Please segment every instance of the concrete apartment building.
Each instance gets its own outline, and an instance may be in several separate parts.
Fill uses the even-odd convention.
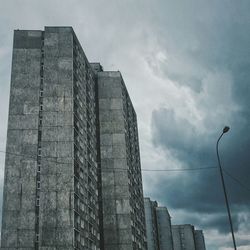
[[[150,198],[146,197],[148,198],[144,198],[145,217],[146,219],[146,228],[147,242],[148,250],[159,250],[158,233],[157,225],[156,212],[156,208],[158,205],[156,201],[151,201]]]
[[[153,201],[149,198],[144,198],[144,202],[146,222],[146,229],[148,250],[205,250],[205,243],[204,236],[202,230],[195,230],[194,226],[189,224],[179,225],[171,225],[171,217],[166,207],[159,207],[157,202]]]
[[[175,250],[196,250],[195,246],[194,231],[194,226],[193,226],[189,224],[186,224],[182,225],[173,225],[172,227],[172,231],[174,247]]]
[[[75,34],[71,27],[45,27],[45,31],[15,30],[14,36],[9,113],[5,168],[1,249],[42,249],[64,249],[113,250],[146,249],[145,238],[145,224],[137,126],[135,113],[120,72],[104,72],[98,62],[90,65]]]
[[[102,189],[103,211],[103,228],[105,245],[108,250],[124,249],[146,249],[146,240],[145,219],[142,186],[142,182],[140,160],[138,134],[136,115],[120,72],[98,72],[98,88],[100,120],[100,139],[101,151],[102,173]]]
[[[147,240],[148,250],[173,250],[173,243],[171,225],[171,218],[168,211],[166,207],[158,207],[158,205],[156,201],[151,201],[150,198],[144,198],[144,202],[146,221]]]
[[[205,242],[202,230],[195,230],[193,225],[187,224],[183,224],[185,225],[174,225],[172,226],[172,230],[174,246],[174,250],[205,250]]]
[[[171,225],[171,218],[168,211],[166,207],[156,207],[156,211],[157,223],[158,234],[159,250],[173,250],[173,243]]]
[[[195,230],[194,234],[195,238],[195,242],[196,250],[206,250],[205,243],[204,234],[203,236],[203,231],[201,230]]]

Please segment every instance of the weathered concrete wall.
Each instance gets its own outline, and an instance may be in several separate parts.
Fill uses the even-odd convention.
[[[158,207],[156,208],[157,226],[158,232],[159,246],[159,250],[173,250],[173,243],[171,225],[171,218],[166,207]]]
[[[132,105],[121,76],[120,72],[98,72],[99,109],[100,131],[101,159],[102,177],[103,220],[104,234],[104,250],[114,250],[145,249],[145,221],[141,177],[138,143],[138,139],[136,119],[135,114],[130,122],[128,115],[131,114]],[[131,148],[136,148],[137,151],[131,154]],[[135,134],[131,133],[135,130]]]
[[[99,195],[98,186],[98,165],[100,160],[98,158],[98,142],[97,115],[98,109],[97,105],[96,78],[92,69],[75,35],[74,40],[74,122],[74,176],[75,174],[74,183],[75,188],[74,205],[75,212],[74,217],[74,233],[76,246],[80,249],[100,249],[99,215],[99,204],[98,199]]]
[[[94,64],[92,69],[71,27],[46,27],[44,31],[15,31],[7,145],[7,151],[15,155],[6,154],[2,236],[2,249],[52,249],[71,250],[75,247],[89,249],[99,249],[99,211],[100,200],[103,207],[104,242],[106,250],[146,249],[145,215],[144,210],[138,136],[136,116],[120,72],[102,72],[100,64]],[[102,174],[101,178],[102,188],[102,200],[98,199],[98,166],[101,162],[98,158],[98,132],[97,80],[99,89],[100,129],[100,143]],[[100,71],[97,78],[94,72]]]
[[[8,130],[7,151],[15,154],[6,154],[2,238],[2,249],[31,249],[54,249],[69,250],[75,247],[89,249],[99,249],[98,189],[97,184],[97,128],[96,84],[94,74],[82,49],[71,27],[46,27],[44,31],[15,31]]]
[[[196,249],[194,250],[206,250],[205,243],[204,234],[203,236],[203,231],[201,230],[196,230],[194,231],[195,239],[195,245]]]
[[[132,249],[132,241],[130,221],[129,189],[128,184],[128,180],[126,156],[126,146],[124,130],[123,104],[121,84],[121,78],[119,72],[99,72],[98,77],[99,105],[100,135],[101,153],[102,181],[103,216],[104,234],[104,239],[105,249],[113,250],[128,249]]]
[[[151,201],[150,198],[144,198],[145,216],[146,226],[147,244],[148,250],[159,250],[158,243],[157,221],[156,218],[156,212],[155,210],[157,206],[157,202],[155,201]]]
[[[173,225],[172,228],[173,242],[174,246],[174,250],[196,250],[195,246],[194,235],[194,228],[193,226],[188,224],[183,224],[185,225]]]
[[[5,170],[3,206],[2,232],[1,249],[33,249],[35,240],[35,212],[36,190],[37,151],[38,135],[39,92],[40,84],[40,68],[42,35],[42,31],[20,31],[16,30],[14,34],[14,41],[11,80],[8,131],[7,138]]]
[[[41,178],[39,222],[40,249],[47,249],[47,247],[60,247],[60,249],[71,249],[73,246],[73,187],[73,144],[74,140],[73,131],[73,36],[71,28],[60,28],[46,27],[44,35],[44,70],[42,114],[41,147],[42,162],[41,163]]]
[[[157,202],[155,201],[151,201],[150,198],[144,198],[145,210],[146,221],[147,231],[147,240],[148,250],[173,250],[173,242],[171,226],[171,218],[166,207],[158,207]]]
[[[137,121],[137,117],[125,85],[122,79],[122,89],[123,103],[125,122],[125,135],[127,158],[127,162],[129,169],[128,173],[129,181],[130,199],[129,201],[131,205],[131,216],[132,220],[131,224],[132,229],[132,233],[133,249],[147,249],[146,240],[146,234],[145,215],[142,182],[141,168],[140,161],[140,156],[139,143]]]

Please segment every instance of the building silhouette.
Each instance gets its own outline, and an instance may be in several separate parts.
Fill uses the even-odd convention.
[[[145,198],[144,199],[145,215],[146,219],[146,228],[147,242],[148,250],[159,250],[158,232],[157,225],[156,208],[158,205],[159,204],[155,201],[151,201],[150,198],[147,197]]]
[[[89,63],[72,27],[45,27],[45,31],[15,30],[14,37],[8,126],[4,186],[1,249],[68,249],[106,249],[110,250],[135,249],[146,249],[144,209],[136,116],[120,72],[105,72],[99,63]]]
[[[171,226],[171,218],[168,211],[166,207],[162,207],[158,205],[156,201],[151,201],[150,198],[144,198],[145,213],[146,219],[146,224],[147,240],[148,250],[173,250],[173,242]]]
[[[146,222],[146,226],[147,242],[148,250],[206,250],[204,236],[202,230],[195,230],[194,226],[189,224],[179,225],[171,225],[171,217],[169,213],[167,208],[163,206],[158,206],[157,201],[153,201],[149,198],[144,198],[144,202]]]
[[[159,250],[173,250],[173,243],[171,225],[171,218],[168,211],[166,207],[157,207],[156,210],[157,224],[158,232]]]
[[[195,242],[196,250],[206,250],[205,243],[204,234],[203,236],[203,231],[201,230],[195,230],[194,234],[195,238]]]
[[[195,246],[194,231],[194,226],[193,226],[189,224],[185,224],[183,225],[173,225],[172,228],[173,239],[174,245],[174,249],[177,250],[196,250]]]
[[[145,219],[142,186],[142,182],[140,160],[138,134],[136,115],[125,85],[120,72],[107,72],[99,71],[97,75],[98,77],[98,88],[99,106],[100,136],[102,172],[102,179],[103,221],[104,243],[107,250],[128,249],[146,249],[146,238]]]
[[[195,230],[194,226],[189,224],[186,224],[182,225],[174,225],[172,226],[172,230],[174,246],[174,250],[204,250],[206,249],[205,244],[205,242],[202,230]]]

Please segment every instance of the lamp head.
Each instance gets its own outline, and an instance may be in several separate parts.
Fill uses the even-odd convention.
[[[223,133],[227,133],[230,129],[230,127],[226,126],[225,126],[223,130]]]

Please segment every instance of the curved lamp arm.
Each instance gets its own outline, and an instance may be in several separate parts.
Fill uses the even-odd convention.
[[[219,146],[219,142],[223,135],[228,132],[230,128],[227,126],[225,127],[224,128],[222,134],[220,136],[217,141],[216,146],[217,159],[218,159],[219,168],[221,179],[222,184],[223,188],[224,195],[227,209],[228,217],[230,225],[231,232],[233,241],[234,249],[237,250],[236,243],[234,235],[233,225],[231,216],[229,204],[226,190],[226,186],[225,185],[223,173],[220,159],[218,147]]]

